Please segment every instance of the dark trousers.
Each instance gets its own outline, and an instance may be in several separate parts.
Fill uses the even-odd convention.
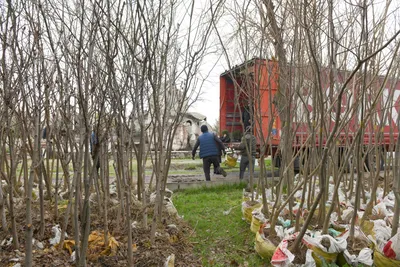
[[[250,170],[250,165],[249,167],[250,161],[248,156],[242,156],[240,162],[240,179],[241,181],[244,177],[244,172],[248,166]],[[255,161],[255,157],[252,157],[252,160],[253,172],[254,174]]]
[[[214,164],[214,174],[221,174],[220,169],[216,168]],[[222,161],[221,156],[222,155],[218,155],[217,158],[219,163],[221,164]]]
[[[218,158],[220,156],[216,155],[215,156],[211,156],[205,157],[203,159],[203,170],[205,175],[206,181],[210,181],[210,169],[212,163],[214,165],[214,169],[218,171],[219,173],[220,169],[220,166]]]

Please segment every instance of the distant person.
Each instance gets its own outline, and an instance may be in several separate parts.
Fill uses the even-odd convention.
[[[47,128],[46,125],[43,129],[42,134],[42,139],[46,139],[47,137]]]
[[[222,143],[230,143],[231,140],[229,136],[227,131],[225,129],[223,132],[223,135],[220,139]],[[219,159],[219,163],[221,164],[222,162],[221,156],[222,158],[222,152],[225,156],[226,155],[225,148],[224,146],[223,148],[221,148],[218,159]],[[214,168],[214,173],[217,174],[222,174],[220,173],[219,173],[217,169]]]
[[[222,137],[220,138],[223,143],[229,143],[231,141],[229,135],[225,132],[224,132]]]
[[[99,153],[99,144],[97,136],[93,128],[90,139],[90,151],[93,161],[95,161],[96,153]],[[100,153],[97,157],[96,167],[97,173],[100,167]]]
[[[216,144],[218,147],[219,148],[218,161],[221,165],[222,161],[222,158],[221,160],[222,154],[226,155],[225,147],[222,143],[222,146],[220,145],[221,143],[216,142]],[[216,168],[214,164],[214,174],[224,174],[219,170],[222,168]],[[220,142],[223,142],[221,138],[218,138],[222,141]]]
[[[243,128],[246,132],[246,130],[249,126],[250,128],[252,123],[252,118],[253,114],[252,109],[248,104],[246,104],[243,109],[242,114],[243,126],[245,127]]]
[[[256,150],[256,139],[254,135],[252,133],[252,129],[249,125],[246,129],[245,135],[243,136],[240,144],[238,149],[241,151],[240,170],[240,172],[239,177],[242,181],[244,177],[244,173],[246,169],[249,165],[251,159],[253,173],[254,171],[255,162]]]
[[[198,138],[193,148],[192,153],[192,159],[195,159],[196,152],[198,147],[200,146],[200,150],[199,155],[202,160],[203,158],[203,170],[205,175],[206,181],[210,181],[210,167],[212,163],[216,171],[226,177],[226,173],[220,166],[218,159],[220,156],[221,148],[225,147],[224,146],[220,139],[212,133],[208,132],[208,127],[202,124],[201,129],[202,134]]]

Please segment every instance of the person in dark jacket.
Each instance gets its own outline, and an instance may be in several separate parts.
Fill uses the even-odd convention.
[[[223,136],[220,138],[223,143],[230,143],[230,138],[228,134],[229,133],[223,132]]]
[[[94,129],[93,129],[91,134],[90,141],[90,152],[92,156],[93,161],[95,161],[95,158],[96,154],[99,149],[99,144],[97,136]],[[97,158],[96,167],[97,173],[98,173],[100,166],[100,153]]]
[[[219,174],[220,173],[225,177],[227,174],[220,166],[218,159],[221,150],[224,146],[220,139],[212,133],[208,132],[208,127],[205,125],[201,125],[201,131],[202,133],[197,140],[193,148],[192,153],[192,159],[195,159],[196,152],[198,147],[200,146],[200,150],[199,155],[202,160],[203,158],[203,170],[205,175],[206,181],[210,181],[210,167],[212,163]]]
[[[251,127],[252,122],[253,112],[252,108],[247,104],[243,109],[242,114],[243,126],[245,131],[249,128],[247,127]]]
[[[216,146],[217,145],[219,149],[218,160],[219,164],[223,163],[222,162],[222,158],[221,160],[222,154],[226,155],[225,148],[225,147],[222,143],[222,148],[220,144],[221,143],[216,142]],[[214,164],[214,174],[224,174],[220,172],[220,169],[222,168],[216,168]],[[222,139],[221,140],[220,138],[221,142],[223,142]]]
[[[241,151],[240,169],[240,173],[239,176],[242,181],[244,177],[244,173],[246,169],[249,165],[251,159],[252,169],[254,173],[255,160],[256,152],[256,139],[254,135],[252,133],[252,129],[249,125],[246,129],[245,135],[243,136],[240,144],[238,149]]]

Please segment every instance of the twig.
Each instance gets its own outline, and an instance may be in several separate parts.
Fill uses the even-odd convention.
[[[199,221],[197,219],[196,224],[193,229],[189,236],[189,238],[193,235],[197,226]]]

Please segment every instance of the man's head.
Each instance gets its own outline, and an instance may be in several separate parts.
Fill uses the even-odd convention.
[[[202,125],[201,128],[201,132],[203,133],[208,132],[208,127],[206,125]]]

